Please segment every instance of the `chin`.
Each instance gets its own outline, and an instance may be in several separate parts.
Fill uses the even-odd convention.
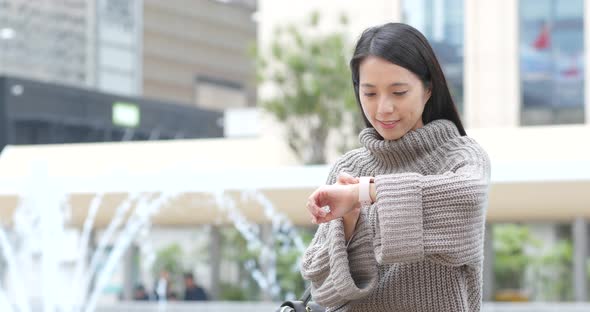
[[[397,140],[401,138],[401,136],[390,136],[392,135],[384,137],[384,139],[389,141],[396,140]]]
[[[393,131],[389,130],[389,131],[383,129],[379,129],[378,132],[384,140],[388,140],[388,141],[392,140],[396,140],[402,137],[398,133],[398,131]]]

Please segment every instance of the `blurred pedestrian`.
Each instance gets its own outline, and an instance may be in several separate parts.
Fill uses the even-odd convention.
[[[148,293],[147,292],[143,284],[137,284],[134,289],[133,300],[144,301],[148,301],[149,299]]]
[[[204,289],[196,284],[193,273],[184,273],[185,292],[184,299],[186,301],[205,301],[209,299]]]

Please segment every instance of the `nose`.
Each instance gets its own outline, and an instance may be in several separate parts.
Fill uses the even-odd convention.
[[[382,96],[378,103],[377,113],[380,115],[387,115],[393,113],[395,110],[394,100],[389,97],[385,96],[383,98]]]

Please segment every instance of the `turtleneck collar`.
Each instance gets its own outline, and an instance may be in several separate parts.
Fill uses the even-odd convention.
[[[408,132],[403,136],[396,140],[384,140],[373,127],[363,129],[359,135],[359,139],[362,145],[376,158],[387,163],[404,163],[412,160],[429,153],[450,140],[460,136],[459,130],[452,121],[444,119],[439,119],[430,122],[422,127]]]

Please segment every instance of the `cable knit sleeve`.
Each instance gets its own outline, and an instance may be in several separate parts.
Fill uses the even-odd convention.
[[[454,152],[447,169],[444,173],[435,175],[422,175],[418,173],[408,173],[379,175],[375,177],[376,191],[376,201],[372,208],[376,218],[374,229],[376,234],[374,242],[375,254],[378,263],[385,264],[419,261],[425,259],[448,266],[460,266],[466,264],[479,264],[483,258],[483,240],[490,172],[490,163],[487,154],[478,146],[469,146]]]
[[[312,287],[313,300],[325,307],[336,307],[344,304],[349,301],[365,297],[375,286],[377,282],[377,268],[371,242],[373,235],[372,227],[368,223],[366,212],[361,212],[354,235],[348,246],[345,239],[343,222],[341,218],[320,225],[311,243],[302,256],[301,271],[304,279],[311,281]],[[333,184],[338,174],[343,167],[342,162],[338,162],[332,169],[327,180],[327,184]]]

